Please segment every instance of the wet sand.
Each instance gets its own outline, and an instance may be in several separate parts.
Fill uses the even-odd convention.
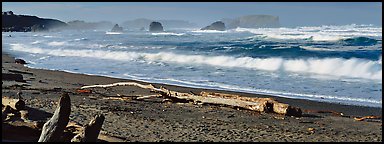
[[[81,86],[99,84],[109,84],[117,82],[136,82],[144,84],[148,83],[131,80],[89,75],[69,73],[68,72],[47,70],[27,68],[20,64],[14,64],[14,58],[2,53],[2,73],[18,73],[23,75],[24,82],[2,80],[2,96],[15,97],[16,93],[21,90],[27,106],[48,112],[53,113],[62,90],[70,93],[72,107],[70,120],[84,126],[96,114],[103,114],[105,118],[101,133],[128,141],[150,142],[165,141],[184,142],[182,141],[193,142],[197,141],[230,142],[316,142],[320,141],[339,142],[371,141],[382,142],[382,119],[376,120],[355,121],[354,117],[373,115],[382,116],[382,108],[343,105],[339,104],[318,102],[296,99],[292,99],[270,96],[226,91],[212,90],[182,87],[162,84],[152,84],[156,87],[162,86],[174,91],[199,93],[203,91],[217,92],[235,94],[252,97],[271,97],[280,102],[301,108],[304,112],[303,117],[293,117],[270,113],[263,113],[215,105],[201,105],[189,103],[177,103],[163,102],[158,99],[150,99],[142,101],[130,99],[108,99],[107,96],[116,96],[117,94],[131,96],[154,95],[147,90],[132,86],[122,86],[107,88],[93,88],[93,94],[75,93]],[[321,113],[317,111],[333,111],[343,113],[343,116],[330,113]]]

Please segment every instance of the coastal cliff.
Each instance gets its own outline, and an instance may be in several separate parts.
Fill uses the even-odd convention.
[[[40,31],[48,31],[57,28],[66,26],[68,25],[64,22],[54,19],[50,19],[40,18],[36,16],[22,15],[16,15],[11,11],[7,11],[9,12],[2,12],[2,32],[19,32]]]

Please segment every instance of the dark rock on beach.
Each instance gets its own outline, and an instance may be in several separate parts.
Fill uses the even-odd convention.
[[[22,59],[15,59],[15,63],[22,64],[26,64],[26,62]]]

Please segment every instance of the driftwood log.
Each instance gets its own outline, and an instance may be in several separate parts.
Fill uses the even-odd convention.
[[[355,117],[353,118],[357,121],[364,121],[366,119],[380,119],[383,117],[379,116],[365,116],[363,117]]]
[[[60,141],[60,137],[61,137],[69,121],[69,118],[71,109],[71,105],[70,98],[68,94],[69,93],[63,93],[60,98],[59,103],[59,104],[52,117],[52,118],[45,123],[42,129],[42,132],[38,141],[39,142],[51,142]]]
[[[64,93],[60,98],[58,106],[53,116],[51,115],[48,116],[46,112],[25,106],[25,109],[21,110],[17,110],[13,108],[7,103],[6,105],[2,104],[3,109],[2,112],[2,120],[3,141],[30,141],[28,142],[37,141],[41,142],[45,141],[47,142],[54,141],[69,142],[75,139],[73,136],[80,135],[76,137],[82,142],[94,142],[98,141],[105,142],[123,142],[124,140],[106,135],[102,134],[99,134],[105,117],[102,115],[97,115],[93,118],[89,124],[83,127],[73,122],[69,122],[70,108],[70,99],[68,94]],[[44,124],[44,120],[49,117],[52,118]],[[18,92],[19,98],[21,100],[21,92]],[[4,103],[4,99],[10,101],[9,98],[2,98]]]
[[[101,114],[102,115],[96,115],[90,122],[90,123],[84,126],[83,131],[74,137],[73,138],[71,141],[72,142],[96,142],[98,138],[100,131],[104,121],[105,117]]]
[[[244,108],[246,109],[259,111],[264,112],[274,112],[280,114],[296,116],[301,116],[302,112],[300,108],[289,106],[288,104],[280,103],[271,98],[259,98],[243,97],[239,95],[226,94],[220,93],[216,93],[210,92],[212,93],[201,91],[200,96],[208,98],[216,98],[230,100],[232,104],[228,103],[231,105]]]
[[[191,93],[183,93],[169,90],[163,87],[159,88],[155,88],[153,85],[149,84],[150,85],[145,85],[133,82],[121,82],[117,83],[103,85],[98,85],[84,86],[80,88],[82,89],[91,88],[95,88],[99,87],[103,88],[117,86],[135,86],[146,89],[150,89],[152,92],[159,93],[162,98],[168,99],[174,102],[187,102],[191,101],[197,103],[214,104],[218,104],[231,106],[243,108],[255,111],[264,112],[274,112],[280,114],[292,116],[301,116],[302,112],[300,108],[294,107],[287,104],[277,102],[271,98],[254,98],[228,94],[216,93],[202,92],[198,95]],[[147,97],[143,96],[136,99],[153,98],[154,96]]]
[[[24,82],[26,81],[23,79],[23,75],[19,74],[4,73],[2,73],[2,80],[9,81]]]
[[[2,111],[2,121],[6,120],[8,116],[8,113],[11,113],[13,111],[12,107],[11,107],[8,105],[6,105],[4,109]]]
[[[25,108],[25,103],[21,96],[22,93],[20,92],[17,93],[18,98],[16,99],[6,97],[2,97],[2,104],[6,106],[7,105],[8,105],[12,108],[19,111],[20,110],[24,110]]]

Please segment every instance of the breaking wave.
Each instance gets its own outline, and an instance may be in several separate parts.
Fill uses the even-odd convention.
[[[295,40],[301,40],[322,41],[339,41],[352,38],[354,39],[357,37],[358,41],[364,40],[358,37],[367,37],[365,38],[374,37],[382,37],[382,28],[376,27],[368,27],[363,25],[359,25],[351,24],[353,25],[333,26],[307,27],[285,28],[284,27],[280,28],[236,28],[235,31],[238,32],[249,32],[255,34],[256,37],[271,39]]]
[[[381,55],[379,60],[375,61],[363,59],[355,58],[346,59],[342,58],[318,58],[286,59],[279,57],[260,58],[244,57],[222,56],[194,55],[177,54],[170,52],[149,53],[137,52],[118,51],[102,50],[80,50],[58,49],[44,49],[37,47],[32,47],[21,44],[11,44],[11,48],[12,50],[38,54],[45,54],[57,56],[89,57],[93,58],[106,59],[125,61],[139,60],[150,61],[155,61],[176,63],[189,64],[199,64],[223,67],[235,67],[271,71],[282,71],[304,73],[323,75],[327,75],[337,77],[348,77],[368,79],[378,80],[382,80],[382,70]]]
[[[356,37],[354,38],[349,38],[342,40],[343,44],[343,45],[352,46],[369,46],[377,44],[378,41],[377,40],[365,37]]]

